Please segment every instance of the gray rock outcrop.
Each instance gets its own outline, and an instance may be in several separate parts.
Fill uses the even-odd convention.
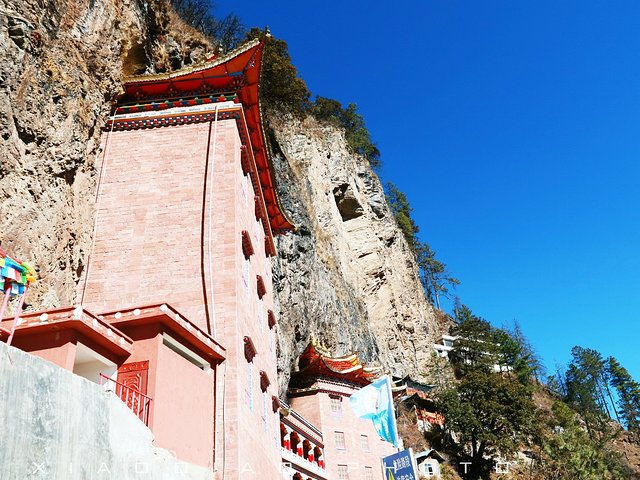
[[[298,228],[296,232],[280,237],[274,275],[280,312],[279,366],[283,385],[291,368],[295,368],[295,360],[312,338],[320,340],[338,355],[358,351],[363,361],[380,362],[392,374],[420,376],[431,358],[433,338],[437,328],[432,307],[427,302],[418,278],[418,270],[412,254],[388,207],[380,181],[365,158],[350,153],[342,131],[309,118],[302,121],[292,117],[272,115],[274,166],[283,205]]]

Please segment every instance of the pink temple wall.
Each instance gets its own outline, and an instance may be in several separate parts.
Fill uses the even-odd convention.
[[[168,303],[205,330],[210,330],[226,351],[227,359],[217,370],[215,470],[225,469],[225,479],[279,478],[279,416],[271,409],[271,395],[277,395],[276,353],[273,348],[275,331],[267,326],[267,309],[273,309],[273,292],[270,261],[264,252],[264,234],[255,217],[254,191],[241,169],[241,143],[235,120],[222,120],[216,124],[204,123],[110,133],[108,142],[103,139],[106,157],[98,207],[95,246],[87,280],[85,307],[96,312],[117,310],[147,304]],[[252,363],[251,388],[254,408],[249,408],[244,399],[248,380],[243,337],[250,336],[258,351]],[[208,261],[212,262],[214,296],[213,301],[214,319],[207,323],[203,277],[209,279]],[[249,261],[248,288],[244,286],[244,257],[241,244],[242,230],[250,232],[255,253]],[[208,196],[203,208],[205,166],[208,148],[208,163],[213,172],[213,182],[208,189],[213,195],[212,222],[209,226]],[[172,401],[184,392],[156,387],[154,402]],[[210,425],[206,415],[194,407],[186,412],[188,422]],[[267,292],[261,304],[257,296],[256,275],[263,276]],[[260,389],[259,370],[264,370],[272,382],[265,395]],[[194,392],[193,404],[212,401],[208,396],[214,390],[207,387],[206,392]],[[263,397],[268,398],[266,429],[263,420]],[[153,418],[153,429],[161,436],[164,427]],[[81,281],[77,292],[79,299],[84,286]]]
[[[224,157],[234,155],[233,161],[216,161],[214,168],[214,201],[216,208],[213,223],[215,241],[213,255],[216,274],[215,280],[216,298],[215,309],[219,341],[226,348],[227,360],[220,368],[218,390],[225,400],[218,410],[217,465],[225,470],[225,478],[237,479],[279,478],[280,453],[279,448],[279,415],[273,412],[271,396],[277,394],[277,377],[275,343],[275,329],[268,328],[267,309],[273,309],[273,288],[271,278],[271,263],[264,250],[264,233],[255,216],[254,192],[249,177],[243,174],[240,159],[240,140],[234,122],[219,122],[217,143],[220,147]],[[257,352],[251,363],[251,384],[252,404],[251,409],[246,401],[248,380],[244,341],[245,336],[251,337]],[[249,231],[255,253],[247,261],[244,256],[241,241],[243,230]],[[256,274],[263,277],[267,292],[261,302],[257,295]],[[265,370],[271,382],[265,395],[260,388],[259,370]],[[265,397],[267,401],[266,429],[263,415]],[[245,261],[249,269],[245,277]],[[246,288],[244,278],[248,280]]]
[[[125,364],[149,361],[147,390],[146,394],[152,398],[149,420],[149,426],[154,435],[154,444],[172,452],[181,460],[209,468],[213,468],[213,438],[215,373],[213,369],[205,372],[163,344],[162,330],[158,325],[141,327],[126,328],[127,332],[134,340],[132,353]]]
[[[85,308],[97,312],[164,302],[170,303],[202,328],[207,331],[202,282],[201,251],[202,238],[201,231],[204,178],[209,132],[209,123],[199,123],[172,127],[109,132],[103,136],[104,157],[103,174],[97,206],[97,223],[84,304]],[[84,282],[80,281],[77,299],[81,298]]]
[[[75,335],[70,330],[60,332],[50,332],[24,337],[15,337],[13,344],[16,347],[40,357],[72,372],[77,348]]]
[[[295,397],[290,399],[291,406],[302,415],[317,426],[322,432],[325,447],[324,451],[326,464],[327,478],[332,479],[338,479],[338,465],[346,465],[349,470],[349,478],[360,479],[365,479],[365,467],[371,467],[374,480],[384,480],[381,465],[381,458],[397,451],[391,444],[381,439],[375,430],[371,421],[356,417],[350,407],[348,396],[342,396],[342,414],[337,415],[331,411],[331,405],[330,394],[325,391],[321,391],[311,395]],[[316,385],[323,389],[331,390],[349,395],[355,391],[353,387],[324,382],[320,379]],[[345,449],[338,449],[335,440],[335,432],[343,432],[345,439]],[[361,434],[368,437],[369,452],[364,451],[361,440]]]
[[[213,446],[214,394],[215,377],[214,370],[204,371],[178,355],[160,342],[158,353],[158,373],[155,386],[155,399],[167,399],[154,405],[154,418],[173,418],[173,422],[154,422],[153,429],[157,446],[173,450],[179,459],[213,469]]]

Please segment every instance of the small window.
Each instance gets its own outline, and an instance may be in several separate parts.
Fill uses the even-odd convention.
[[[267,410],[268,396],[266,391],[264,391],[263,394],[263,406],[262,413],[263,427],[265,432],[267,432],[268,428],[267,415]]]
[[[243,284],[245,292],[245,294],[248,294],[249,290],[249,262],[246,258],[243,263]]]
[[[253,390],[252,386],[253,380],[253,371],[252,373],[253,368],[251,362],[247,362],[245,369],[245,403],[250,410],[254,409],[253,408]]]
[[[365,452],[370,452],[369,441],[368,436],[366,435],[361,435],[361,442],[362,450]]]
[[[267,389],[270,384],[270,380],[268,377],[267,373],[263,370],[261,370],[260,373],[260,383],[261,389],[264,393]]]
[[[372,467],[366,466],[365,465],[364,471],[365,469],[364,476],[364,480],[373,480],[373,471]]]
[[[251,238],[247,230],[243,230],[241,233],[241,243],[244,257],[248,260],[255,252]]]
[[[246,205],[248,201],[248,180],[247,175],[243,176],[241,184],[242,194],[242,195]]]
[[[347,480],[349,479],[348,470],[348,466],[346,465],[338,465],[338,480]]]
[[[265,326],[265,316],[263,300],[259,298],[257,307],[258,309],[258,316],[259,328],[261,332],[264,332]]]
[[[257,355],[257,351],[252,339],[248,336],[243,337],[244,349],[244,354],[247,361],[248,362],[252,362],[254,357]]]
[[[341,397],[330,397],[330,409],[333,416],[342,416],[342,401]]]
[[[275,315],[273,311],[269,309],[267,314],[268,318],[268,324],[270,328],[273,328],[276,324],[276,320]]]
[[[341,450],[346,450],[346,448],[344,432],[334,432],[334,436],[336,449]]]

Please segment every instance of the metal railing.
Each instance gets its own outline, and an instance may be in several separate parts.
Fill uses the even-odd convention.
[[[136,389],[119,382],[101,373],[100,376],[100,385],[104,385],[105,389],[113,391],[142,422],[147,426],[149,422],[149,415],[152,399],[148,396]]]
[[[324,460],[320,460],[318,463],[309,461],[309,460],[284,447],[281,447],[281,454],[283,461],[303,468],[323,479],[326,478],[326,474]]]

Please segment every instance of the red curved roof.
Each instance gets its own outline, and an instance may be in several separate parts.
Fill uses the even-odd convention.
[[[124,84],[125,93],[120,99],[116,113],[131,113],[139,111],[160,110],[180,105],[184,106],[209,103],[223,99],[233,99],[243,105],[249,138],[265,203],[271,229],[275,233],[282,233],[294,228],[281,207],[275,187],[266,141],[264,136],[259,99],[259,91],[264,41],[255,40],[244,45],[224,56],[210,60],[202,64],[164,74],[153,74],[126,78]]]
[[[367,367],[362,364],[357,353],[341,357],[332,357],[323,349],[312,342],[299,357],[299,371],[292,375],[298,380],[304,381],[320,377],[325,377],[352,382],[364,385],[368,384],[381,375],[381,369],[376,367]]]

